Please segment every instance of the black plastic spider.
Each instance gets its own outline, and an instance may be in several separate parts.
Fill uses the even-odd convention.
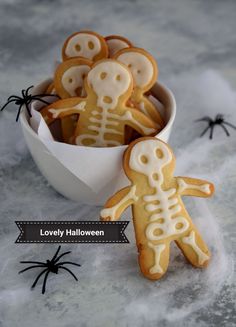
[[[5,105],[1,108],[1,111],[9,104],[14,101],[16,105],[19,106],[17,115],[16,120],[17,121],[18,121],[21,110],[23,106],[24,104],[30,117],[32,117],[30,110],[29,105],[33,100],[37,100],[42,102],[48,105],[50,103],[40,98],[46,96],[48,96],[58,97],[57,95],[49,94],[41,94],[33,95],[29,94],[29,90],[34,86],[31,86],[25,90],[23,90],[21,91],[22,97],[14,95],[10,96],[7,101]]]
[[[236,129],[236,126],[230,123],[225,121],[224,116],[221,114],[217,114],[214,120],[212,119],[208,116],[206,116],[200,119],[196,120],[196,122],[202,121],[206,121],[208,124],[208,125],[203,131],[200,136],[201,138],[210,128],[210,133],[209,138],[212,139],[213,137],[214,126],[215,127],[217,125],[221,126],[222,128],[225,132],[227,136],[230,136],[230,134],[228,130],[225,125],[229,126],[232,128]]]
[[[43,280],[42,294],[44,294],[46,289],[46,284],[48,276],[50,272],[57,274],[59,269],[63,269],[70,273],[74,278],[77,282],[78,280],[77,278],[71,270],[65,267],[62,265],[69,264],[77,266],[81,265],[73,262],[66,261],[64,262],[59,262],[60,259],[67,254],[71,253],[71,251],[69,251],[65,252],[58,256],[61,246],[59,246],[55,254],[51,260],[46,260],[46,262],[30,261],[22,261],[19,263],[27,264],[31,263],[36,265],[31,266],[24,269],[19,272],[19,274],[31,269],[36,268],[44,268],[37,277],[32,285],[32,288],[34,288],[42,275],[45,274],[44,281]]]

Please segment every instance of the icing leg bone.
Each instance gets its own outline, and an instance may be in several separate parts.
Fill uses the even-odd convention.
[[[207,265],[208,262],[210,258],[210,253],[206,245],[200,235],[196,229],[192,229],[188,234],[188,236],[185,236],[175,241],[185,256],[191,263],[193,265],[197,267],[201,267]]]
[[[150,241],[148,244],[148,245],[152,250],[153,248],[154,254],[154,265],[150,268],[149,272],[152,274],[158,273],[162,274],[163,273],[163,269],[160,264],[160,260],[162,252],[163,252],[166,247],[166,245],[164,244],[153,245]]]

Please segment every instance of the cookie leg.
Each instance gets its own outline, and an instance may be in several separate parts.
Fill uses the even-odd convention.
[[[164,243],[154,244],[150,242],[149,242],[145,245],[141,245],[139,248],[139,262],[140,268],[145,277],[146,277],[153,280],[157,280],[161,278],[165,273],[167,269],[169,261],[169,243]]]
[[[207,266],[210,258],[210,252],[198,231],[195,229],[191,229],[186,236],[179,238],[176,242],[178,246],[181,250],[186,258],[193,266],[198,267],[203,267]]]
[[[61,120],[61,122],[62,134],[64,142],[67,143],[72,143],[72,137],[73,137],[77,122],[76,119],[77,119],[77,115],[70,115],[72,116],[64,117]]]

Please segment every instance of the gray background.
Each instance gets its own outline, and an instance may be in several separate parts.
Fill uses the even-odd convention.
[[[60,49],[64,40],[70,33],[82,29],[91,29],[105,35],[114,33],[124,35],[137,45],[145,48],[157,58],[160,72],[159,79],[171,88],[177,99],[178,114],[170,142],[177,156],[177,174],[206,178],[216,183],[216,195],[211,199],[186,199],[185,204],[212,251],[211,264],[207,270],[201,272],[187,264],[178,250],[173,244],[169,270],[163,279],[157,282],[146,281],[139,272],[132,224],[128,225],[127,234],[131,244],[109,245],[64,245],[64,249],[73,251],[68,259],[81,263],[81,268],[73,268],[79,279],[78,284],[65,272],[49,277],[47,292],[43,297],[40,292],[41,282],[34,291],[29,290],[37,271],[30,271],[21,276],[16,273],[22,268],[19,260],[45,260],[53,255],[57,245],[14,245],[18,232],[14,220],[45,219],[59,220],[70,219],[98,219],[100,208],[81,205],[69,201],[55,192],[41,175],[32,160],[26,147],[19,125],[14,122],[16,108],[12,105],[0,117],[0,267],[0,327],[37,326],[109,326],[236,326],[235,293],[235,278],[233,272],[235,240],[236,144],[236,130],[230,130],[231,138],[226,137],[220,127],[216,128],[214,140],[209,141],[207,137],[198,138],[205,124],[192,122],[203,115],[214,117],[217,113],[224,113],[227,120],[236,124],[236,70],[235,66],[236,26],[235,19],[236,1],[191,1],[187,0],[167,1],[142,0],[132,1],[125,0],[113,1],[34,1],[0,0],[0,98],[2,105],[7,97],[52,75],[54,62],[60,58]],[[128,212],[123,219],[131,219]]]

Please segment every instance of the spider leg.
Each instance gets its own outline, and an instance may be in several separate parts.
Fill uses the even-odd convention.
[[[21,100],[22,98],[18,96],[14,95],[10,95],[12,96],[8,97],[8,100],[14,99],[15,100]]]
[[[69,264],[77,266],[81,266],[81,265],[76,263],[70,262],[61,262],[56,265],[59,266],[66,264]]]
[[[24,90],[22,90],[22,94],[23,98],[27,98],[29,94],[29,90],[33,87],[33,85]]]
[[[204,136],[206,132],[207,132],[210,127],[209,125],[205,128],[207,129],[204,129],[200,136],[200,137]]]
[[[28,264],[32,264],[30,263],[35,264],[45,265],[47,264],[43,262],[33,261],[21,261],[19,262],[24,264],[24,263]]]
[[[36,268],[45,267],[45,265],[34,265],[36,266],[31,266],[24,269],[18,272],[20,274],[30,269]]]
[[[48,271],[48,268],[47,268],[43,270],[37,277],[31,287],[32,288],[34,288],[36,285],[41,276],[47,271]]]
[[[205,116],[205,117],[195,120],[195,122],[205,121],[210,122],[213,120],[208,116]]]
[[[226,127],[222,124],[219,124],[219,127],[220,125],[225,132],[228,137],[230,136],[230,134]]]
[[[17,101],[15,100],[11,99],[13,100],[8,100],[7,103],[3,104],[5,105],[1,108],[1,111],[9,104],[12,102],[13,102]]]
[[[16,118],[16,123],[18,121],[20,113],[21,113],[21,109],[23,105],[20,105],[18,109],[17,117]]]
[[[25,92],[26,96],[28,96],[29,90],[35,86],[32,85],[26,89]]]
[[[235,129],[236,129],[236,126],[230,123],[224,121],[223,124],[225,124]]]
[[[51,260],[52,261],[54,261],[56,258],[61,248],[61,246],[59,246],[55,254]]]
[[[210,128],[210,134],[209,138],[212,139],[213,138],[213,134],[215,125],[212,125]]]
[[[54,263],[58,262],[59,261],[61,257],[65,256],[67,254],[71,253],[71,251],[66,251],[68,252],[63,253],[57,258],[56,259],[55,261],[54,259]]]
[[[46,289],[46,284],[48,276],[50,272],[51,271],[47,271],[47,272],[44,278],[42,290],[42,294],[44,294]]]
[[[71,270],[65,267],[60,267],[60,269],[63,269],[67,271],[73,276],[76,281],[78,281],[78,279],[77,278]]]

